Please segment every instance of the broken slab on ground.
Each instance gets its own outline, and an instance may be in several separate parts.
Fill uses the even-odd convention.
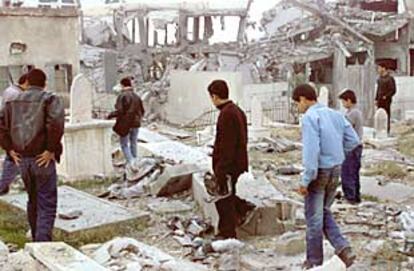
[[[294,203],[290,201],[277,191],[265,177],[254,178],[251,174],[243,174],[239,179],[237,185],[237,195],[241,198],[253,203],[256,207],[250,220],[238,228],[239,237],[255,235],[266,235],[281,234],[294,228],[295,222],[295,213],[296,207]],[[195,174],[193,178],[193,194],[196,201],[200,206],[206,218],[211,220],[213,226],[217,229],[218,221],[218,215],[214,203],[207,203],[206,201],[209,197],[204,186],[203,176],[200,174]]]
[[[58,187],[58,206],[57,213],[64,213],[68,210],[78,210],[82,212],[78,219],[66,220],[57,217],[55,223],[55,229],[63,234],[67,238],[74,238],[77,236],[91,235],[102,231],[106,232],[113,228],[117,229],[111,234],[118,234],[132,225],[145,225],[149,217],[148,213],[141,211],[132,211],[111,202],[98,198],[86,193],[67,186]],[[27,193],[8,195],[0,198],[0,203],[10,209],[26,212]]]
[[[41,242],[37,243],[26,243],[25,250],[29,252],[35,259],[51,270],[56,271],[79,271],[83,270],[94,271],[108,271],[108,269],[100,265],[96,262],[72,247],[62,242]]]
[[[116,238],[104,244],[92,254],[93,259],[103,266],[115,265],[121,268],[118,270],[128,270],[126,269],[121,269],[129,266],[133,263],[137,266],[143,266],[155,268],[155,270],[168,271],[208,271],[207,267],[200,264],[193,263],[186,260],[178,259],[164,252],[157,248],[138,241],[131,238]],[[134,271],[138,269],[130,269]]]

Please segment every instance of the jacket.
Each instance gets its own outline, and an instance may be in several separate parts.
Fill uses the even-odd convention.
[[[391,103],[392,101],[392,97],[395,95],[396,91],[396,84],[394,79],[391,75],[387,75],[385,76],[380,76],[377,81],[377,91],[375,100],[380,104],[384,104]]]
[[[7,151],[13,150],[24,157],[34,157],[42,153],[46,150],[54,153],[57,161],[59,162],[62,151],[61,141],[64,131],[64,121],[65,121],[63,100],[54,94],[37,87],[31,87],[19,95],[12,101],[7,102],[5,106],[0,113],[0,146]]]
[[[217,124],[213,155],[213,170],[219,182],[222,183],[226,181],[226,175],[230,175],[233,179],[236,178],[243,173],[248,171],[248,161],[247,144],[248,140],[247,119],[245,113],[236,105],[230,101],[218,107],[220,111]]]
[[[113,129],[120,137],[126,136],[131,128],[137,128],[141,126],[141,120],[145,112],[141,98],[131,89],[123,90],[121,94],[118,96],[115,107],[116,110],[110,113],[108,117],[109,119],[116,118],[116,123]]]

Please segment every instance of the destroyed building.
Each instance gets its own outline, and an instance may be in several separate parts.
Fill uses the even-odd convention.
[[[0,89],[4,90],[10,83],[16,82],[19,76],[31,67],[37,67],[45,70],[48,77],[48,88],[68,97],[69,92],[73,77],[78,74],[80,69],[79,50],[80,23],[79,22],[79,10],[75,8],[66,8],[62,9],[46,8],[41,9],[37,8],[12,7],[8,8],[4,7],[0,9],[0,34],[1,38],[0,49]]]

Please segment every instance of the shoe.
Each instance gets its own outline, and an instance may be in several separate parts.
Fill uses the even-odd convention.
[[[338,256],[345,264],[348,269],[354,263],[356,259],[356,255],[353,252],[351,248],[352,247],[345,247],[338,255]]]
[[[8,194],[10,189],[11,188],[7,187],[6,188],[0,191],[0,196],[2,196]]]

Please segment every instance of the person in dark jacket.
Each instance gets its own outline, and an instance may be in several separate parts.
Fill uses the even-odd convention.
[[[1,175],[0,184],[0,196],[8,193],[10,184],[15,180],[18,173],[18,167],[13,161],[9,155],[7,155],[3,163],[3,170]],[[23,74],[19,79],[17,85],[12,85],[6,89],[3,93],[2,108],[4,108],[5,104],[9,101],[11,101],[17,97],[17,96],[28,88],[27,74]]]
[[[46,75],[42,70],[34,69],[28,73],[29,88],[24,92],[20,94],[12,101],[7,102],[0,114],[0,145],[8,154],[19,168],[28,196],[27,212],[33,241],[51,241],[57,206],[57,177],[55,161],[59,162],[62,151],[61,141],[64,131],[64,104],[61,98],[52,93],[44,91],[46,84]]]
[[[396,93],[396,86],[395,79],[391,75],[385,64],[379,63],[377,69],[379,76],[377,83],[377,91],[375,99],[375,103],[378,108],[383,108],[387,112],[388,118],[388,127],[387,125],[388,135],[390,132],[391,106],[393,97]]]
[[[216,206],[219,216],[218,234],[216,239],[236,238],[236,228],[245,218],[250,211],[254,208],[252,204],[236,196],[236,184],[238,179],[241,174],[248,171],[248,157],[247,146],[248,138],[247,121],[245,113],[235,104],[229,98],[229,90],[226,82],[221,80],[215,80],[208,87],[208,91],[212,102],[220,111],[217,124],[213,155],[213,170],[221,189],[226,190],[227,184],[227,176],[230,176],[232,181],[232,194],[228,197],[220,200],[216,202]]]
[[[123,78],[121,81],[122,91],[120,95],[118,96],[115,107],[116,110],[109,114],[108,119],[116,118],[116,123],[113,129],[120,137],[121,148],[128,163],[131,163],[134,158],[137,158],[137,141],[139,128],[141,125],[141,120],[145,112],[141,98],[133,91],[131,79],[129,78]]]

